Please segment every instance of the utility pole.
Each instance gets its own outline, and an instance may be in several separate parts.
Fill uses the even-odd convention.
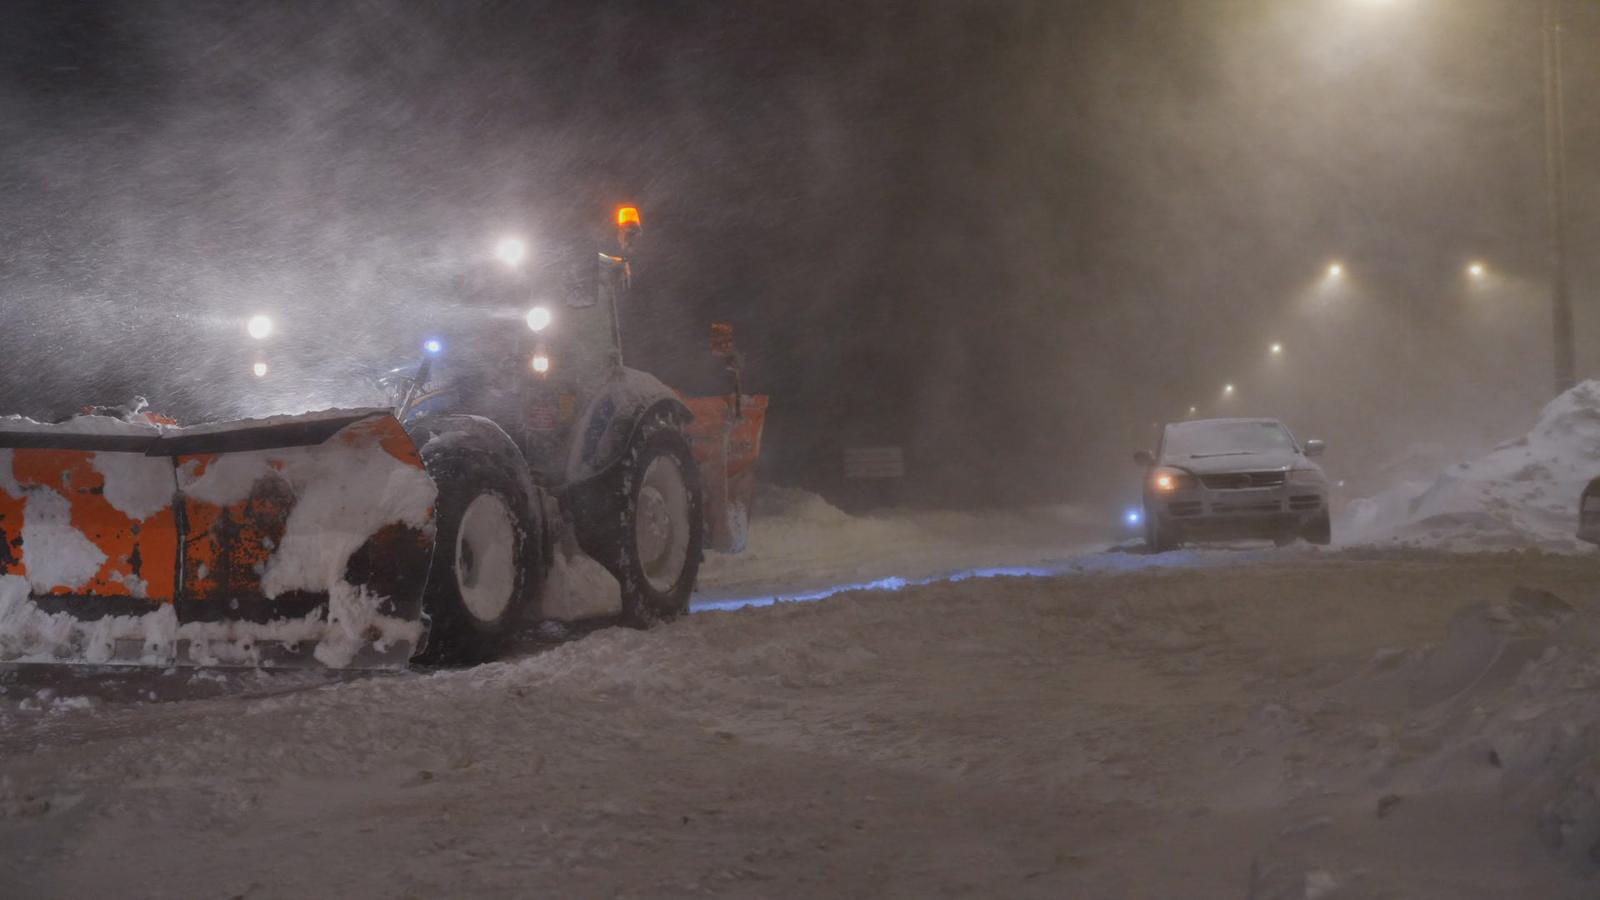
[[[1573,317],[1568,282],[1565,136],[1562,43],[1563,22],[1561,0],[1546,0],[1544,8],[1544,81],[1546,144],[1546,169],[1554,362],[1555,387],[1558,394],[1571,388],[1575,383],[1575,343],[1573,331]]]

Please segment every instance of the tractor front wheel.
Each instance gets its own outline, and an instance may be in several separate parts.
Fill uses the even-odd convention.
[[[427,470],[437,486],[435,552],[423,604],[431,623],[428,643],[417,661],[432,664],[470,664],[494,659],[502,652],[522,618],[531,579],[540,576],[537,546],[538,522],[518,473],[522,462],[512,451],[469,432],[450,442],[437,442],[446,449],[430,453],[426,444],[422,452]]]

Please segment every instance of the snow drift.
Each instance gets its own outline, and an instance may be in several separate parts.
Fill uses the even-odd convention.
[[[1378,495],[1350,503],[1338,532],[1345,543],[1389,541],[1462,550],[1529,548],[1572,552],[1586,547],[1575,539],[1580,495],[1588,482],[1600,473],[1600,380],[1584,381],[1548,403],[1530,433],[1500,445],[1473,462],[1454,465],[1429,482],[1403,484]]]

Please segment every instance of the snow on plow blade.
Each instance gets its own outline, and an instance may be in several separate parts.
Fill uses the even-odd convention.
[[[731,395],[682,398],[695,418],[687,431],[703,482],[707,548],[721,552],[738,554],[745,549],[748,537],[749,513],[754,494],[755,475],[768,401],[768,395]]]
[[[360,409],[184,428],[134,424],[103,416],[84,416],[55,426],[0,418],[0,660],[91,663],[367,667],[404,666],[427,638],[421,603],[432,552],[435,489],[402,425],[385,409]]]

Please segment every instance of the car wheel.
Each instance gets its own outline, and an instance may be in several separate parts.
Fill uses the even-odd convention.
[[[1153,554],[1163,553],[1176,549],[1177,543],[1169,528],[1163,525],[1159,516],[1147,513],[1145,523],[1145,540],[1147,551]]]
[[[1303,532],[1303,536],[1310,544],[1325,546],[1331,544],[1331,520],[1329,511],[1325,510],[1309,522]]]

